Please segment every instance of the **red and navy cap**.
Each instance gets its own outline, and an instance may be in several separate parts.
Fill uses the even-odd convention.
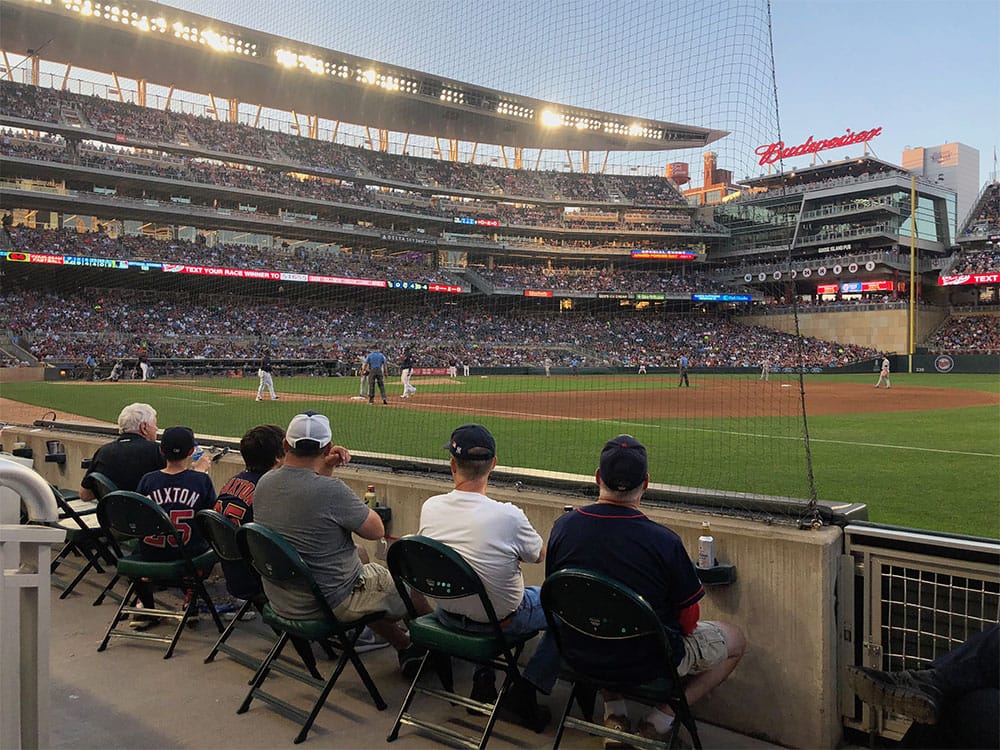
[[[648,474],[648,464],[646,448],[635,438],[626,434],[617,436],[606,443],[601,454],[599,468],[601,481],[610,489],[616,491],[629,491],[641,485]]]

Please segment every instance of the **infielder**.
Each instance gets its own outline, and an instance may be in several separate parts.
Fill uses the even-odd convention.
[[[417,389],[411,384],[411,380],[413,365],[413,359],[409,350],[405,350],[400,364],[401,370],[400,380],[403,387],[403,391],[401,395],[403,399],[408,398],[410,394],[415,393]]]
[[[884,356],[881,363],[880,376],[875,388],[878,388],[884,381],[887,390],[891,387],[889,378],[890,368],[890,364],[888,358]]]
[[[271,400],[279,400],[275,392],[273,382],[271,358],[269,352],[265,351],[260,363],[258,371],[259,381],[259,385],[255,401],[261,401],[264,390],[266,387],[270,394]]]

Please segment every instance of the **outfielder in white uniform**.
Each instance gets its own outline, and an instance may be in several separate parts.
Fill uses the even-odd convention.
[[[884,381],[886,389],[891,388],[889,376],[890,370],[890,364],[887,357],[883,357],[881,365],[880,376],[875,388],[878,388]]]
[[[259,380],[259,384],[256,401],[261,401],[265,387],[269,392],[271,400],[279,400],[275,392],[273,383],[271,357],[266,351],[262,358],[258,372]]]

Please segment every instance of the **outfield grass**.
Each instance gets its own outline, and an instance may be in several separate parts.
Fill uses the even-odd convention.
[[[313,406],[331,417],[336,441],[356,450],[437,458],[446,457],[441,448],[452,428],[464,421],[485,421],[496,435],[502,464],[592,475],[601,443],[620,430],[638,434],[649,447],[653,481],[686,486],[808,498],[801,419],[792,414],[777,418],[763,417],[625,420],[601,413],[600,405],[589,400],[586,392],[608,389],[609,381],[600,377],[474,377],[452,382],[417,382],[421,394],[454,392],[487,394],[566,391],[581,391],[581,419],[538,421],[390,408],[358,402],[319,401]],[[1000,538],[1000,410],[993,408],[963,408],[946,410],[810,416],[809,427],[817,496],[823,500],[867,503],[872,521]],[[132,401],[150,401],[158,409],[160,427],[187,423],[199,433],[236,436],[255,424],[270,422],[282,425],[305,406],[302,401],[252,402],[256,380],[217,380],[184,381],[184,385],[210,388],[206,391],[128,383],[92,387],[85,383],[4,383],[3,396],[40,406],[39,418],[46,408],[113,421],[122,405]],[[988,376],[917,374],[893,374],[894,387],[920,386],[1000,392],[1000,378]],[[279,392],[313,395],[356,395],[359,381],[352,378],[278,379]],[[654,392],[665,387],[662,379],[635,377],[617,381],[617,387]],[[806,381],[872,382],[870,374],[834,376],[809,375]],[[692,373],[693,386],[712,376]]]

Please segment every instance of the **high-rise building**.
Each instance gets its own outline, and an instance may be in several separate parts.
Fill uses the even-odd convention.
[[[956,214],[952,222],[953,237],[957,237],[960,226],[979,195],[981,187],[979,174],[980,156],[978,149],[959,143],[947,143],[938,146],[909,148],[904,150],[902,156],[902,165],[904,169],[953,190],[957,195]]]

